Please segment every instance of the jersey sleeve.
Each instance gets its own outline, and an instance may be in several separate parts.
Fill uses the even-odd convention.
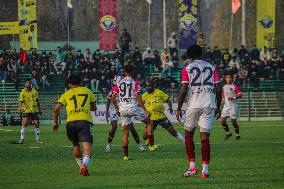
[[[25,93],[21,92],[19,98],[19,102],[23,102],[24,100],[24,94]]]
[[[38,93],[35,89],[34,95],[35,93],[35,100],[38,100]]]
[[[143,103],[145,103],[146,93],[144,93],[141,98]]]
[[[234,85],[235,89],[235,92],[238,96],[241,92],[238,86],[236,85]]]
[[[62,95],[61,96],[57,102],[58,103],[63,104],[61,105],[66,106],[67,102],[66,101],[66,97],[65,93]]]
[[[220,82],[219,77],[219,75],[217,67],[215,67],[214,72],[214,83],[219,83]]]
[[[135,91],[133,92],[138,93],[140,93],[141,87],[140,88],[140,83],[137,81],[135,81]]]
[[[164,92],[163,91],[159,91],[160,95],[162,98],[164,102],[168,100],[169,99],[169,95],[168,95]]]
[[[93,93],[93,92],[89,90],[90,96],[90,104],[91,104],[96,102],[96,97]]]
[[[181,76],[182,83],[189,83],[189,79],[188,74],[186,70],[186,66],[185,66],[182,71]]]
[[[118,85],[115,85],[112,90],[113,93],[119,93],[119,89]]]

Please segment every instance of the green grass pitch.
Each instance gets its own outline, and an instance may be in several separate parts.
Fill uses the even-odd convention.
[[[34,128],[29,125],[26,136],[26,143],[22,145],[14,144],[19,139],[20,127],[14,127],[0,128],[0,188],[7,189],[17,188],[26,189],[36,188],[40,189],[44,188],[61,189],[65,188],[72,189],[82,188],[86,189],[101,188],[143,188],[147,189],[154,188],[218,188],[263,188],[267,189],[284,188],[284,122],[278,121],[269,122],[240,122],[241,141],[236,141],[234,137],[228,141],[224,141],[224,132],[217,121],[214,125],[211,137],[211,162],[209,168],[211,178],[204,180],[199,178],[201,165],[199,136],[197,132],[195,138],[196,144],[196,155],[199,174],[186,179],[181,176],[187,168],[185,149],[184,145],[171,136],[163,129],[158,127],[155,133],[155,142],[165,145],[160,150],[153,152],[139,152],[131,136],[130,141],[129,153],[133,159],[129,161],[122,161],[123,150],[121,144],[122,128],[118,128],[113,144],[113,149],[111,153],[105,153],[104,151],[110,126],[106,125],[94,125],[94,132],[93,156],[90,168],[90,177],[79,176],[77,164],[73,158],[71,145],[66,136],[65,126],[61,126],[59,133],[53,133],[50,125],[41,125],[41,134],[44,144],[35,144],[34,139]],[[143,126],[137,123],[136,128],[142,136]],[[175,124],[176,128],[183,133],[182,124]]]

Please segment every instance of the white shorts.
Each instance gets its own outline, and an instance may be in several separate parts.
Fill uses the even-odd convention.
[[[186,112],[185,118],[184,129],[188,131],[194,131],[199,125],[200,129],[200,132],[203,132],[210,133],[212,128],[212,124],[215,118],[215,109],[213,108],[191,108],[193,109],[188,109]]]
[[[146,120],[148,116],[145,114],[144,113],[143,109],[140,107],[136,107],[138,108],[131,109],[127,109],[120,111],[120,113],[122,125],[123,126],[131,124],[133,122],[133,118],[137,120],[142,122],[142,121]]]
[[[229,117],[231,119],[237,119],[237,116],[238,110],[237,106],[233,106],[229,108],[224,107],[222,110],[221,115],[222,118],[227,118]]]
[[[118,116],[115,109],[109,109],[109,117],[111,122],[114,121],[118,121]]]

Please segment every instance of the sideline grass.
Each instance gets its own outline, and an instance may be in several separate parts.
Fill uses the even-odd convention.
[[[41,134],[44,144],[35,144],[33,127],[28,126],[26,143],[22,145],[14,144],[19,138],[20,127],[4,128],[0,126],[0,189],[21,188],[50,188],[55,189],[100,188],[143,188],[147,189],[154,188],[248,188],[284,188],[284,122],[276,121],[274,122],[240,122],[242,139],[238,142],[233,138],[228,141],[224,141],[224,131],[218,123],[214,124],[211,140],[211,148],[212,154],[210,168],[211,179],[201,180],[198,175],[187,179],[181,176],[187,167],[184,145],[172,137],[160,127],[156,130],[155,135],[156,142],[165,145],[157,152],[139,152],[131,136],[129,152],[133,160],[127,161],[122,161],[121,128],[118,128],[113,144],[114,144],[112,152],[108,154],[103,150],[107,140],[109,125],[95,125],[94,132],[93,158],[90,167],[90,177],[79,177],[77,165],[72,156],[72,149],[66,135],[65,126],[61,126],[59,133],[53,133],[50,125],[41,125]],[[196,135],[196,155],[200,174],[200,147],[199,136]],[[142,134],[143,125],[137,125],[136,129]],[[176,128],[183,133],[181,124],[175,124]]]

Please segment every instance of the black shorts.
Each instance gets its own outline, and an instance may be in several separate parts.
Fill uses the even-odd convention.
[[[66,127],[67,135],[70,141],[72,141],[73,144],[77,144],[80,142],[86,142],[93,143],[92,129],[93,123],[83,120],[76,120],[78,121],[73,121],[67,122]]]
[[[38,113],[23,113],[22,119],[23,118],[28,118],[30,120],[35,121],[33,120],[37,121],[39,120],[39,118]]]
[[[169,121],[167,117],[159,120],[154,120],[153,123],[153,130],[155,130],[158,125],[160,125],[165,129],[170,128],[168,127],[173,127],[173,126],[170,121]]]

